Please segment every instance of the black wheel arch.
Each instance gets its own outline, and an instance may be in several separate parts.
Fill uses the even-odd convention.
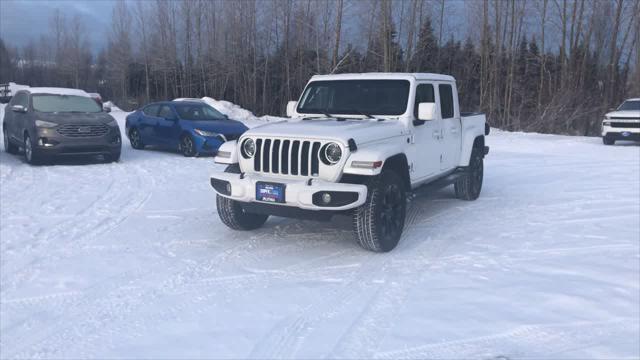
[[[411,189],[410,174],[408,162],[406,155],[404,153],[400,153],[390,157],[384,161],[383,167],[383,171],[388,170],[392,170],[401,178],[406,191],[410,191]]]

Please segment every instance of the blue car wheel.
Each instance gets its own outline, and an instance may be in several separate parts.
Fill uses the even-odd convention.
[[[180,150],[185,157],[190,157],[197,156],[197,153],[193,139],[188,135],[184,135],[181,137],[180,144]]]

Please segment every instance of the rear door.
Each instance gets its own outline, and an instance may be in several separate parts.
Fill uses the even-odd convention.
[[[416,93],[414,103],[414,117],[413,134],[411,148],[411,152],[412,156],[410,165],[412,170],[412,182],[426,180],[438,174],[440,170],[440,163],[442,146],[440,138],[442,127],[442,123],[439,115],[437,111],[434,120],[422,122],[418,121],[418,103],[437,103],[436,90],[434,83],[419,83],[416,88]]]
[[[158,142],[155,136],[155,128],[158,124],[158,112],[160,108],[160,104],[150,104],[141,110],[141,115],[139,119],[138,129],[144,143],[149,144],[154,144]]]
[[[442,153],[441,170],[446,171],[454,168],[458,165],[461,148],[461,121],[460,112],[458,107],[457,90],[453,84],[449,83],[438,83],[439,101],[442,119]]]
[[[180,132],[180,127],[178,118],[169,104],[162,104],[158,113],[158,122],[154,130],[156,139],[164,145],[173,147],[178,145],[178,143]]]

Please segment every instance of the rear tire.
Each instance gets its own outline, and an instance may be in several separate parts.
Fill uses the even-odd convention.
[[[475,146],[472,151],[468,168],[464,177],[454,183],[455,196],[459,199],[470,201],[475,200],[479,197],[482,188],[483,180],[483,156],[481,148]]]
[[[603,144],[606,145],[613,145],[615,144],[615,140],[614,139],[609,137],[605,135],[605,136],[602,137]]]
[[[139,132],[137,128],[132,128],[129,132],[129,137],[130,143],[132,148],[139,150],[144,149],[145,145],[142,140]]]
[[[8,135],[7,129],[3,127],[3,134],[4,148],[7,153],[12,154],[17,154],[19,151],[19,147],[12,143],[11,142]]]
[[[260,228],[267,220],[269,216],[265,215],[249,213],[245,212],[240,203],[240,202],[217,195],[216,200],[217,210],[220,218],[223,223],[230,228],[236,230],[254,230]],[[238,164],[231,164],[224,171],[228,173],[240,174],[241,172]]]
[[[353,216],[354,232],[359,245],[368,250],[376,252],[387,252],[392,250],[397,246],[403,231],[406,213],[406,193],[402,180],[395,172],[387,170],[370,180],[368,184],[368,190],[366,202],[354,211]]]

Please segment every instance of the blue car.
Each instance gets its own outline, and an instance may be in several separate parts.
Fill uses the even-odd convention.
[[[176,149],[185,156],[190,157],[202,154],[215,154],[222,143],[231,140],[237,140],[248,128],[239,121],[231,120],[226,116],[204,102],[195,100],[196,101],[171,101],[152,103],[132,113],[126,117],[126,134],[130,141],[131,145],[134,149],[143,149],[148,145]]]

